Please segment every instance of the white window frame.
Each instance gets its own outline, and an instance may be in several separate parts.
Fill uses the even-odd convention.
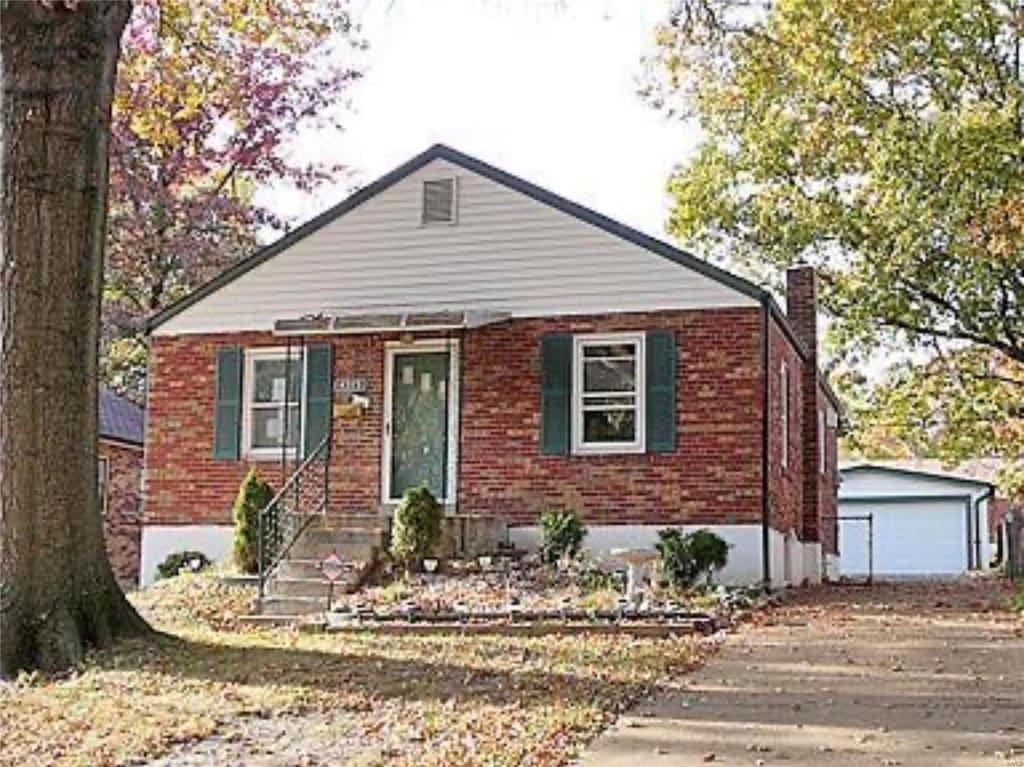
[[[288,347],[260,347],[245,349],[244,355],[242,418],[242,443],[244,456],[254,460],[279,460],[283,454],[280,446],[268,448],[252,448],[252,409],[255,384],[255,363],[260,360],[287,359],[289,352]],[[305,439],[306,411],[307,359],[301,348],[292,348],[291,353],[292,360],[302,365],[302,383],[299,396],[300,430],[298,448],[286,448],[283,455],[292,460],[297,457]]]
[[[789,369],[787,364],[783,362],[780,368],[780,426],[782,446],[781,455],[781,466],[786,469],[789,464],[789,438],[790,416],[790,392]]]
[[[459,221],[459,178],[455,175],[440,175],[422,178],[419,189],[419,204],[417,209],[419,225],[425,228],[455,226]],[[424,216],[425,210],[425,190],[427,182],[436,182],[439,181],[452,181],[452,189],[451,218],[447,221],[426,221]]]
[[[573,340],[572,409],[571,427],[572,437],[572,453],[582,455],[598,455],[644,453],[646,448],[645,419],[646,406],[645,357],[646,334],[642,332],[620,332],[595,334],[575,335]],[[583,392],[584,350],[587,346],[632,343],[636,349],[635,403],[636,421],[635,436],[633,442],[585,442],[583,438]]]
[[[104,456],[98,457],[97,475],[98,495],[99,509],[101,516],[105,517],[108,512],[108,504],[110,473],[110,461],[108,457]]]

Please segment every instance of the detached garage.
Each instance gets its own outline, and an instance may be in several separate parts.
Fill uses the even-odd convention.
[[[988,525],[988,504],[994,489],[990,483],[949,474],[920,471],[867,463],[849,466],[841,470],[841,482],[838,499],[838,544],[841,576],[860,577],[872,573],[876,576],[915,576],[958,575],[970,571],[987,569],[991,554]]]

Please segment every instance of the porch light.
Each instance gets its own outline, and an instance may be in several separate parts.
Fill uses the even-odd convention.
[[[275,320],[273,332],[277,335],[358,334],[384,332],[394,332],[407,333],[415,331],[432,331],[469,329],[506,321],[511,318],[511,311],[465,310],[458,311],[443,310],[439,311],[406,312],[371,314],[350,314],[328,315],[323,313],[292,319]]]

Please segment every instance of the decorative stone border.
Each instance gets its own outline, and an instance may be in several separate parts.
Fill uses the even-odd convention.
[[[354,622],[349,624],[320,625],[318,629],[310,628],[306,630],[321,630],[331,634],[371,633],[375,634],[420,636],[455,635],[532,637],[543,636],[614,635],[638,638],[667,638],[697,634],[707,635],[714,632],[716,627],[713,621],[692,621],[671,623],[556,623],[544,622],[522,623],[451,623],[447,622],[429,623],[383,623],[371,624]]]

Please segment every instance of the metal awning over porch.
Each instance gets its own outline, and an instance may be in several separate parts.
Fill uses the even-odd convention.
[[[471,329],[508,321],[512,315],[510,311],[468,310],[417,311],[371,314],[367,313],[353,314],[328,314],[324,313],[297,318],[275,320],[273,332],[277,335],[357,334],[391,332],[436,331]]]

